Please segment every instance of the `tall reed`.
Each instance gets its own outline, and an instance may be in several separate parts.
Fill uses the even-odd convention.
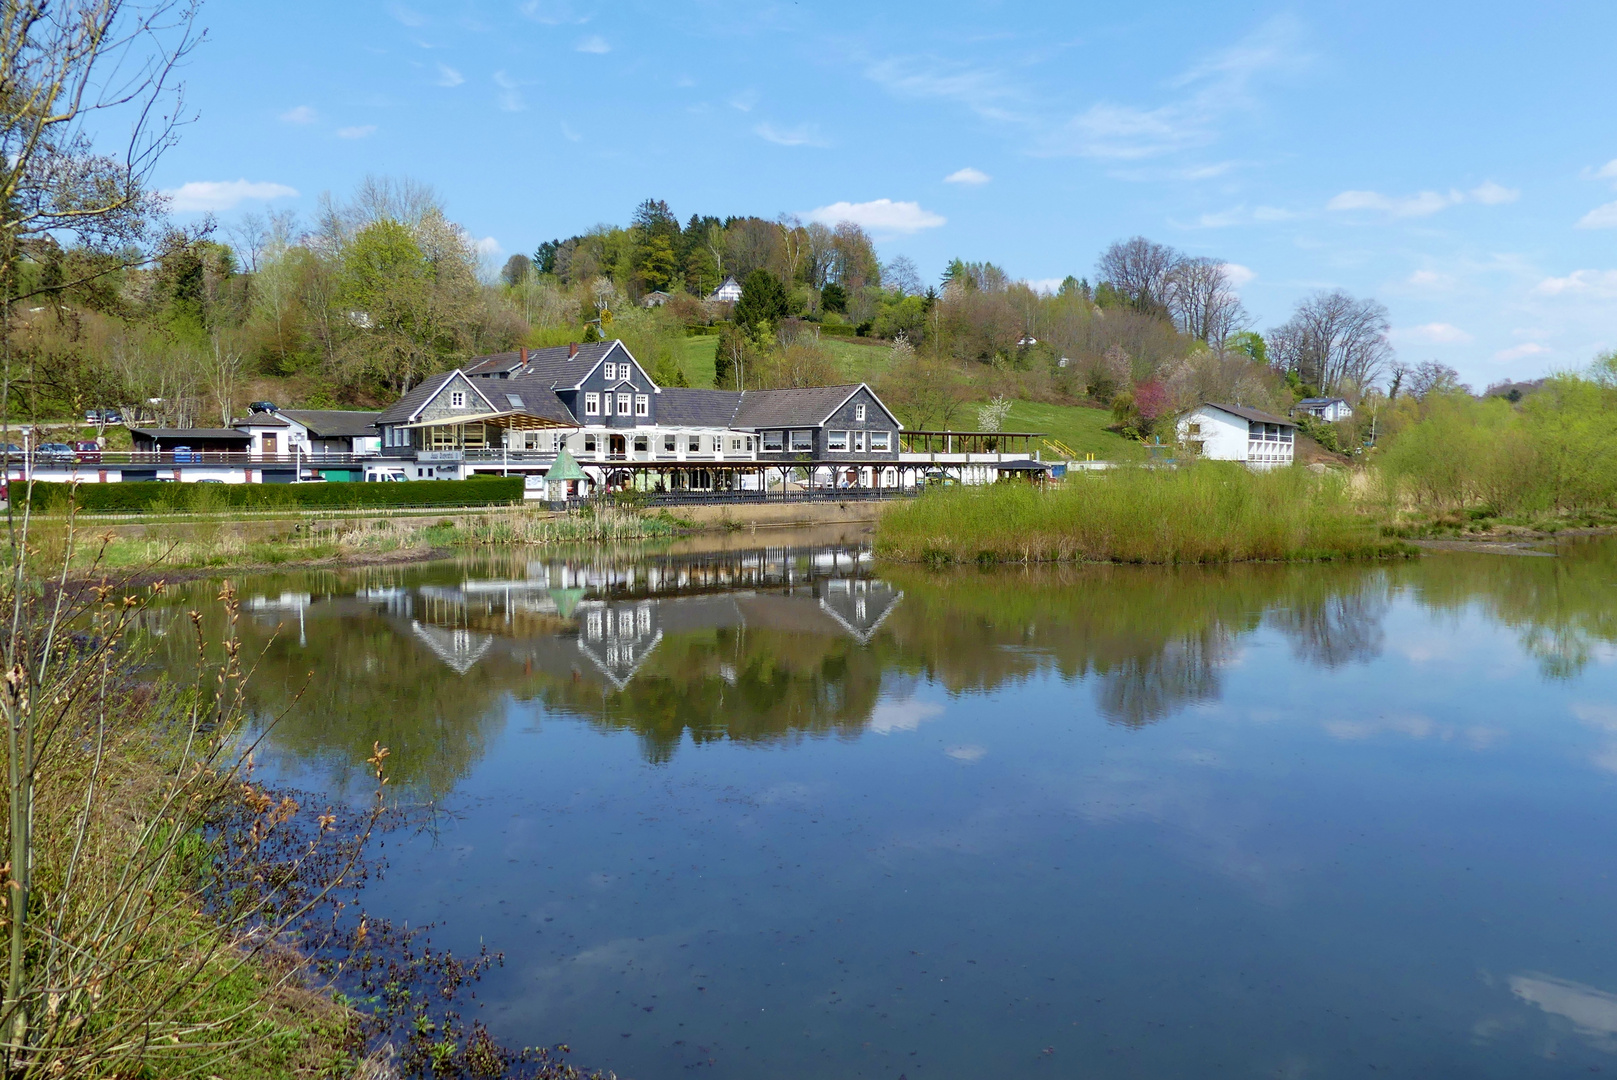
[[[1079,474],[1045,490],[1017,482],[984,487],[943,489],[885,513],[877,528],[875,551],[881,558],[917,562],[1045,562],[1078,560],[1144,563],[1217,563],[1237,561],[1382,557],[1407,550],[1399,543],[1381,539],[1375,521],[1358,507],[1346,479],[1293,468],[1255,474],[1242,468],[1206,463],[1179,469],[1123,468],[1097,474]]]

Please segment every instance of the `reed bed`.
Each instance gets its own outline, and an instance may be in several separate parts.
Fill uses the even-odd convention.
[[[1382,558],[1409,554],[1413,548],[1382,536],[1377,521],[1355,495],[1349,479],[1291,468],[1256,474],[1239,467],[1202,464],[1180,469],[1124,468],[1097,474],[1080,474],[1047,489],[1019,483],[939,490],[883,515],[874,542],[879,558],[936,565],[1086,561],[1165,564]]]

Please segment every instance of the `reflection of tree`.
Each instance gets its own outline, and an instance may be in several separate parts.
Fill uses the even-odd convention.
[[[1294,657],[1330,669],[1373,660],[1381,654],[1384,642],[1383,620],[1390,602],[1387,579],[1381,575],[1357,575],[1348,579],[1323,576],[1318,568],[1309,568],[1315,572],[1310,578],[1300,574],[1289,599],[1272,615],[1273,624],[1290,638]],[[1333,585],[1329,590],[1308,587],[1315,582]]]
[[[1227,651],[1228,637],[1220,628],[1210,628],[1204,632],[1168,642],[1157,652],[1127,659],[1102,672],[1097,690],[1097,704],[1102,714],[1112,721],[1131,727],[1142,727],[1168,716],[1189,703],[1217,698],[1219,691],[1218,666]]]

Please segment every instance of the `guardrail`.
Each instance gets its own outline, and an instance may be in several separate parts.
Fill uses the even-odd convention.
[[[212,464],[248,467],[282,466],[295,467],[348,466],[389,461],[381,456],[346,453],[299,454],[273,455],[217,451],[111,451],[103,450],[53,454],[36,451],[0,455],[4,463],[14,466],[26,463],[36,467],[66,467]]]

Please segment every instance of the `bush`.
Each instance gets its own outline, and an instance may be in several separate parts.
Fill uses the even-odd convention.
[[[149,482],[77,484],[77,504],[84,512],[160,512],[241,509],[479,506],[521,502],[524,482],[521,477],[490,477],[456,481],[412,481],[380,483],[218,484]],[[59,483],[34,483],[33,500],[46,511],[63,511],[67,506],[75,485]],[[15,482],[11,490],[19,499],[25,497],[26,486]]]
[[[855,327],[845,323],[839,323],[821,322],[820,328],[821,335],[855,337]]]

